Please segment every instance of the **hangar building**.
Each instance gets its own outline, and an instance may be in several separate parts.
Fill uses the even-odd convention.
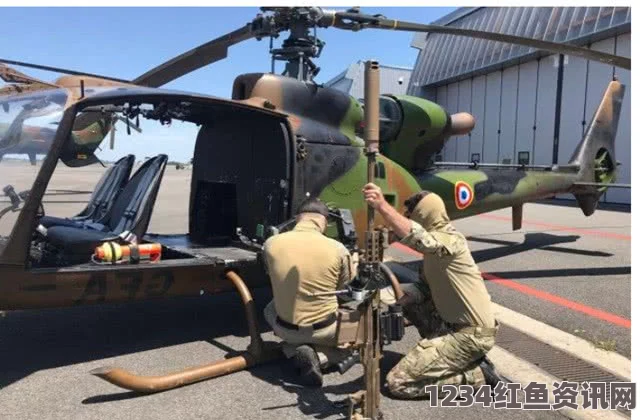
[[[343,91],[358,99],[364,98],[364,81],[365,65],[363,61],[359,61],[350,65],[347,69],[330,80],[323,85],[329,87]],[[398,95],[406,94],[412,71],[410,68],[380,64],[379,68],[380,80],[380,92]]]
[[[448,35],[419,33],[414,38],[411,45],[419,50],[407,93],[436,101],[450,112],[468,111],[476,117],[476,126],[470,135],[450,139],[443,149],[438,160],[468,162],[472,160],[488,163],[511,163],[522,162],[539,165],[567,162],[589,123],[609,81],[615,76],[627,87],[618,128],[615,155],[620,164],[617,183],[631,183],[631,106],[630,71],[575,57],[544,53],[516,45]],[[631,9],[627,7],[469,7],[458,9],[433,23],[464,28],[504,33],[559,42],[569,42],[605,52],[631,57]],[[615,188],[608,191],[603,199],[608,202],[630,204],[630,190]]]

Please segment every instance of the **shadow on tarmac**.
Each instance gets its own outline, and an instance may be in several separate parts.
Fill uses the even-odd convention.
[[[476,263],[480,263],[526,252],[534,249],[569,254],[600,258],[612,257],[614,254],[604,251],[588,250],[557,246],[559,244],[576,242],[581,236],[575,235],[556,235],[544,233],[526,233],[524,242],[518,242],[492,238],[473,236],[466,237],[468,241],[496,245],[498,247],[473,251],[472,254]],[[581,277],[620,275],[631,275],[631,266],[618,266],[616,267],[600,267],[527,270],[518,270],[491,272],[492,275],[509,279],[548,278],[553,277]],[[387,263],[397,275],[401,283],[418,281],[418,271],[422,263],[417,256],[414,260],[403,262],[391,262]]]
[[[145,301],[122,304],[111,304],[31,311],[6,311],[0,321],[0,389],[37,371],[171,346],[197,341],[208,341],[220,347],[215,338],[227,336],[248,337],[248,328],[245,313],[238,295],[232,292],[213,296],[164,299],[153,301]],[[270,288],[252,289],[259,316],[271,296]],[[266,323],[260,323],[260,332],[268,331]]]
[[[536,201],[536,203],[555,206],[575,208],[579,208],[575,199],[566,199],[556,198],[554,199],[548,199]],[[625,213],[631,213],[631,207],[629,204],[615,203],[609,203],[599,202],[598,205],[598,210],[613,211]]]
[[[553,277],[568,277],[591,276],[625,275],[631,275],[631,266],[619,266],[617,267],[581,268],[575,269],[558,269],[509,271],[492,271],[491,274],[495,276],[510,279],[546,278]]]
[[[296,377],[294,371],[287,362],[283,361],[277,367],[273,365],[260,367],[250,370],[253,376],[272,385],[277,386],[290,393],[296,395],[297,403],[263,408],[266,412],[283,408],[298,407],[302,415],[320,419],[347,413],[347,404],[341,404],[351,394],[364,389],[363,374],[352,380],[335,385],[326,385],[321,388],[315,388],[305,387],[296,383]],[[380,365],[381,377],[381,392],[384,396],[394,398],[385,390],[384,379],[388,373],[400,360],[405,355],[392,351],[384,351]],[[329,400],[328,395],[340,396],[333,400]]]
[[[610,253],[601,251],[584,250],[573,248],[554,246],[560,244],[576,242],[580,237],[579,235],[556,235],[544,233],[526,233],[524,242],[520,242],[474,236],[467,237],[468,241],[491,244],[501,246],[493,248],[473,251],[472,254],[476,262],[479,263],[500,258],[517,254],[536,249],[554,252],[593,257],[609,257],[614,255]]]

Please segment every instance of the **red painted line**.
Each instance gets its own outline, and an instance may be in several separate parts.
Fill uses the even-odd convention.
[[[622,327],[631,328],[631,321],[627,319],[596,308],[581,304],[577,302],[563,298],[553,294],[530,287],[514,281],[500,278],[489,273],[482,273],[484,279],[510,288],[545,301],[547,301],[572,310],[583,313],[587,315]]]
[[[507,287],[519,292],[563,307],[615,325],[630,329],[631,325],[630,320],[602,310],[579,303],[517,282],[512,280],[504,279],[491,274],[482,272],[482,276],[487,281]],[[391,245],[413,255],[419,256],[423,255],[418,252],[403,244],[395,242]]]
[[[606,237],[624,240],[631,240],[631,236],[612,232],[585,229],[547,223],[534,221],[523,221],[523,225],[528,225],[544,227],[556,230],[580,233],[586,235]],[[479,217],[495,220],[506,221],[511,222],[512,218],[511,217],[487,214],[481,214],[476,216]]]

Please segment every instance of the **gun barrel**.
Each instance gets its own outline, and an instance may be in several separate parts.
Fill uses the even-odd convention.
[[[367,182],[370,183],[374,181],[376,157],[379,145],[379,65],[377,61],[373,60],[369,60],[365,64],[365,127],[364,131],[368,161],[368,177]],[[370,232],[373,228],[375,214],[372,208],[368,207],[368,229]]]

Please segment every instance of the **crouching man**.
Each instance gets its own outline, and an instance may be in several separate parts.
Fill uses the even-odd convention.
[[[413,287],[421,292],[408,294],[409,302],[399,301],[405,309],[405,315],[418,329],[423,338],[387,375],[387,385],[390,393],[400,398],[418,398],[426,396],[425,385],[471,385],[477,390],[481,385],[488,384],[494,387],[500,379],[485,354],[494,346],[497,327],[492,310],[491,300],[479,270],[473,259],[464,236],[451,225],[443,201],[437,194],[424,191],[415,195],[405,202],[407,208],[406,217],[397,212],[393,206],[386,202],[380,188],[373,184],[367,184],[363,190],[365,199],[385,220],[387,225],[400,238],[402,243],[423,254],[423,264],[420,277],[422,281]],[[439,318],[439,322],[434,322],[434,318]]]
[[[337,348],[336,325],[338,302],[337,295],[328,294],[342,288],[354,278],[356,273],[355,262],[343,244],[324,235],[329,215],[328,207],[318,199],[310,199],[302,204],[298,211],[296,226],[291,231],[275,235],[264,243],[264,260],[271,283],[274,299],[265,307],[264,316],[276,335],[285,342],[283,349],[286,357],[292,361],[299,374],[301,383],[312,386],[322,386],[322,370],[332,366],[350,353]],[[312,294],[327,293],[318,297]]]

